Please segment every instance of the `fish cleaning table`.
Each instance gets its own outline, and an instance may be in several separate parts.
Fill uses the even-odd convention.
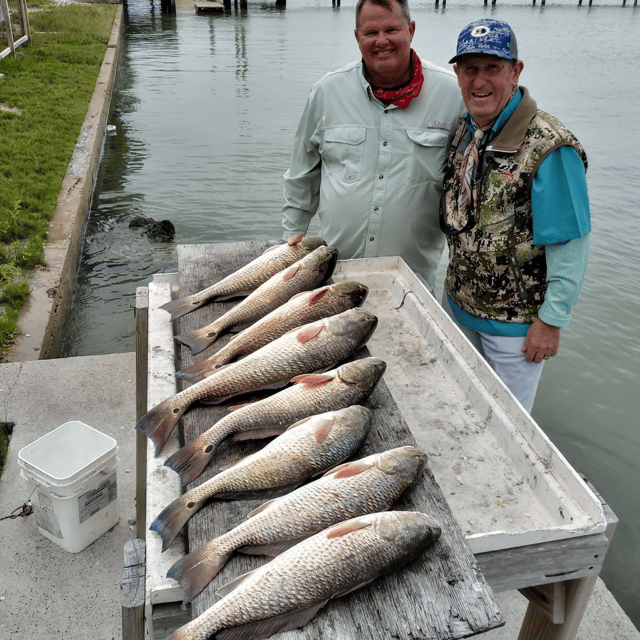
[[[364,404],[374,410],[374,426],[356,458],[406,444],[415,444],[430,456],[419,485],[394,508],[424,511],[442,524],[443,536],[414,563],[347,596],[329,602],[306,627],[276,635],[283,640],[422,638],[461,638],[485,632],[504,623],[492,592],[519,589],[531,599],[519,640],[574,638],[615,527],[615,517],[576,473],[452,323],[418,277],[398,258],[338,261],[333,281],[356,280],[370,288],[363,307],[379,317],[378,327],[367,344],[355,357],[371,354],[386,361],[387,370],[371,397]],[[212,245],[179,245],[179,273],[156,276],[148,288],[148,328],[145,407],[149,409],[182,388],[173,373],[209,356],[228,342],[228,335],[194,358],[186,347],[173,342],[173,335],[205,326],[238,302],[209,303],[172,323],[168,313],[157,308],[172,298],[198,292],[249,262],[277,240]],[[147,531],[146,617],[147,637],[159,640],[216,602],[215,591],[224,583],[264,563],[266,558],[237,555],[193,602],[190,613],[178,609],[183,593],[178,583],[165,577],[168,568],[186,553],[239,524],[260,501],[210,502],[189,521],[184,531],[164,554],[158,534]],[[197,405],[181,419],[182,436],[177,428],[157,459],[151,443],[145,443],[145,487],[147,528],[159,512],[181,493],[179,477],[162,463],[182,445],[221,419],[234,401],[220,405]],[[265,445],[263,443],[222,444],[207,469],[192,485],[200,484],[231,463]]]

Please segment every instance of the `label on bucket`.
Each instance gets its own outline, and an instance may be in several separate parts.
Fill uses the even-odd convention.
[[[117,492],[116,475],[115,473],[104,481],[96,488],[89,491],[79,496],[78,500],[79,522],[82,523],[102,509],[106,507],[117,498]]]
[[[38,491],[39,505],[40,508],[35,510],[36,520],[36,524],[39,528],[48,532],[54,537],[62,539],[62,534],[59,521],[54,512],[53,502],[50,496],[45,493]]]

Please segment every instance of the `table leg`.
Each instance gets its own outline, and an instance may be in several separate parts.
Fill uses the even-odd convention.
[[[580,623],[597,580],[597,575],[566,581],[566,604],[564,622],[555,625],[546,613],[535,603],[530,601],[519,633],[518,640],[573,640],[576,636]]]

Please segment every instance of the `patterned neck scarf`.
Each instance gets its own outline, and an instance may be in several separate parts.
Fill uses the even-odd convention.
[[[393,89],[373,88],[373,95],[385,104],[394,104],[400,108],[406,109],[414,98],[418,96],[423,85],[424,79],[421,62],[415,51],[412,48],[411,55],[412,78],[408,83],[397,89]],[[365,76],[367,80],[371,84],[368,74],[365,66]]]
[[[459,175],[459,189],[457,206],[459,215],[463,217],[467,217],[468,209],[472,209],[478,197],[478,182],[476,179],[476,174],[479,164],[479,152],[482,140],[486,132],[477,127],[476,123],[471,118],[471,123],[475,130],[474,136],[464,152]]]
[[[469,113],[470,124],[474,130],[474,136],[464,152],[459,174],[459,189],[457,205],[459,216],[463,219],[470,220],[469,214],[476,205],[479,193],[479,183],[476,177],[479,164],[479,153],[483,138],[488,134],[489,140],[495,135],[494,124],[498,129],[500,125],[495,123],[499,121],[500,116],[497,117],[482,130]],[[519,86],[515,85],[511,90],[511,94],[504,107],[506,107],[513,98]],[[501,114],[505,111],[503,107]]]

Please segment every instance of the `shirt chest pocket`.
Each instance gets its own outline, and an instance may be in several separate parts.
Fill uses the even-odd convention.
[[[409,140],[409,152],[407,158],[407,170],[405,180],[406,186],[417,187],[429,182],[441,183],[443,181],[449,135],[447,131],[440,130],[408,129],[406,133]]]
[[[347,183],[353,183],[360,179],[362,170],[366,132],[366,128],[362,126],[344,125],[326,128],[324,132],[323,146],[321,150],[323,169],[326,176],[333,176]]]

